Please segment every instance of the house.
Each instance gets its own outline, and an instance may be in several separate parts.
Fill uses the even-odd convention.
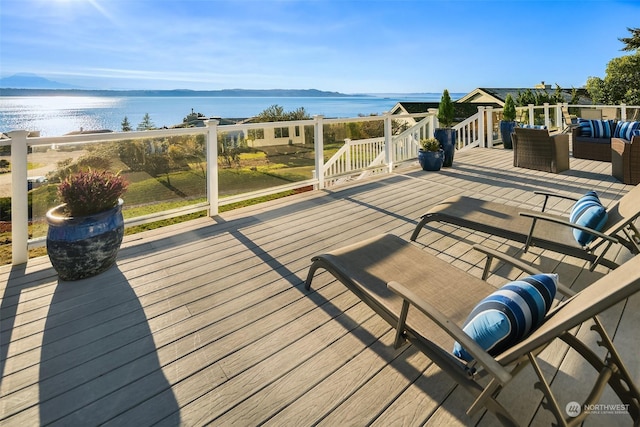
[[[454,122],[460,122],[476,113],[479,106],[498,108],[502,108],[509,93],[516,101],[520,94],[524,94],[530,92],[532,96],[551,96],[555,94],[556,90],[549,85],[543,82],[532,88],[477,88],[460,98],[454,101]],[[391,114],[412,114],[426,112],[430,109],[437,109],[440,102],[405,102],[403,101],[396,104],[391,110]],[[572,100],[574,89],[559,89],[566,103],[588,105],[593,104],[586,89],[582,88],[575,89],[578,96],[578,101]],[[409,119],[402,119],[410,125],[417,123],[417,120]]]

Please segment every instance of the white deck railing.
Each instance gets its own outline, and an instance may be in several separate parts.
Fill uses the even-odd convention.
[[[11,145],[11,192],[12,264],[20,264],[27,261],[29,248],[44,245],[44,236],[29,237],[28,186],[28,151],[42,146],[59,147],[99,144],[117,141],[156,138],[168,138],[187,135],[203,135],[205,142],[206,164],[206,202],[197,202],[181,208],[167,210],[126,220],[126,225],[134,225],[205,210],[212,216],[217,215],[220,207],[227,204],[294,189],[311,186],[321,189],[340,181],[344,177],[361,177],[373,173],[390,173],[398,163],[416,160],[420,139],[430,137],[438,126],[435,110],[419,114],[391,115],[335,119],[326,119],[322,116],[316,116],[311,120],[219,126],[217,121],[211,119],[204,128],[171,129],[136,132],[123,132],[50,137],[28,137],[29,131],[9,131],[9,139],[1,140],[0,145]],[[314,170],[323,172],[308,179],[222,198],[219,191],[218,137],[240,131],[249,136],[251,129],[269,129],[288,127],[313,127]],[[478,147],[491,147],[499,136],[496,127],[502,113],[502,109],[479,107],[479,112],[453,127],[457,130],[457,150],[463,150]],[[530,124],[541,120],[550,128],[562,129],[565,125],[563,110],[590,108],[605,111],[604,118],[612,115],[621,120],[640,115],[640,106],[593,106],[558,104],[553,105],[519,107],[520,119],[526,118]],[[332,159],[324,161],[324,126],[333,124],[371,121],[384,121],[384,136],[359,140],[347,140]],[[412,124],[409,128],[393,136],[393,120]]]

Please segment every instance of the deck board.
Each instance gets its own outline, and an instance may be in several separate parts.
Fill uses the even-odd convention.
[[[46,257],[33,259],[21,267],[0,267],[1,322],[0,327],[0,422],[4,425],[189,425],[395,425],[497,425],[493,415],[482,412],[470,418],[463,413],[471,398],[425,356],[410,346],[394,350],[392,329],[327,273],[319,273],[310,292],[302,287],[313,255],[388,231],[408,239],[423,212],[448,197],[463,194],[535,209],[542,199],[531,194],[540,189],[580,194],[595,188],[605,204],[611,203],[631,188],[610,177],[610,164],[571,158],[571,170],[556,175],[512,167],[512,152],[500,149],[475,149],[455,154],[454,167],[428,174],[411,165],[392,174],[321,191],[314,191],[126,237],[115,267],[95,278],[60,284]],[[478,242],[524,259],[542,270],[559,272],[562,282],[578,290],[590,284],[608,270],[585,271],[586,262],[535,248],[523,254],[520,244],[458,227],[437,224],[426,226],[415,245],[479,277],[485,259],[470,246]],[[635,379],[640,380],[637,333],[639,297],[609,310],[603,318]],[[550,420],[540,407],[540,392],[520,389],[532,376],[525,371],[500,397],[506,406],[517,409],[518,421],[540,425]],[[569,374],[582,372],[579,364],[562,343],[553,343],[540,356],[556,387],[564,390],[575,386]],[[497,287],[520,272],[496,264],[489,281]],[[554,200],[547,208],[565,215],[572,203]],[[624,424],[629,419],[619,415],[611,422]],[[592,426],[605,419],[597,416]]]

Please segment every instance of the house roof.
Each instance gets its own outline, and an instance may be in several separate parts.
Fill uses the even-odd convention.
[[[502,108],[508,94],[511,94],[515,100],[519,93],[530,91],[534,94],[554,94],[556,90],[547,86],[545,87],[523,88],[477,88],[455,102],[485,103],[488,102],[495,102]],[[578,104],[587,105],[593,103],[585,87],[576,89],[579,97]],[[573,93],[573,89],[559,89],[566,102],[571,102]]]

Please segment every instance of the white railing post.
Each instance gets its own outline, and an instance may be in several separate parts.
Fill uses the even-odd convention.
[[[547,128],[548,130],[550,127],[550,123],[549,118],[550,120],[549,111],[549,103],[543,103],[544,119],[544,124]]]
[[[217,129],[219,122],[218,120],[209,120],[205,122],[207,126],[206,149],[207,173],[207,200],[209,204],[209,216],[216,216],[219,212],[219,195],[218,162],[218,144]]]
[[[347,138],[343,141],[346,148],[347,148],[345,152],[345,157],[346,171],[348,172],[352,170],[352,154],[351,143],[351,139]],[[339,171],[342,172],[344,171]]]
[[[556,125],[559,130],[564,130],[565,125],[564,120],[563,111],[562,113],[563,104],[561,103],[557,103],[556,106]]]
[[[476,131],[475,138],[477,140],[479,140],[479,147],[486,147],[487,145],[485,141],[485,107],[479,105],[478,110],[478,127]]]
[[[11,139],[11,165],[12,187],[11,207],[12,249],[12,264],[15,265],[26,263],[28,259],[28,184],[27,180],[28,176],[27,167],[27,137],[30,132],[23,130],[8,132],[8,135]]]
[[[392,154],[392,123],[391,114],[387,111],[384,118],[384,146],[385,158],[384,160],[387,166],[388,173],[393,172],[393,162],[394,160]]]
[[[621,112],[621,121],[626,121],[626,105],[624,102],[620,104]]]
[[[429,107],[428,112],[430,115],[429,128],[430,126],[430,135],[426,136],[427,138],[432,137],[434,137],[435,133],[435,129],[438,128],[439,125],[437,117],[438,110],[434,108],[430,108]]]
[[[493,148],[493,107],[489,106],[485,108],[486,116],[486,122],[485,126],[486,140],[487,142],[486,147]]]
[[[323,120],[324,116],[320,115],[317,115],[313,117],[315,121],[314,126],[314,139],[315,161],[315,168],[317,172],[318,189],[325,189],[324,174],[324,167],[323,132]]]
[[[529,123],[530,125],[534,125],[535,124],[534,105],[535,104],[528,104],[528,111]]]

